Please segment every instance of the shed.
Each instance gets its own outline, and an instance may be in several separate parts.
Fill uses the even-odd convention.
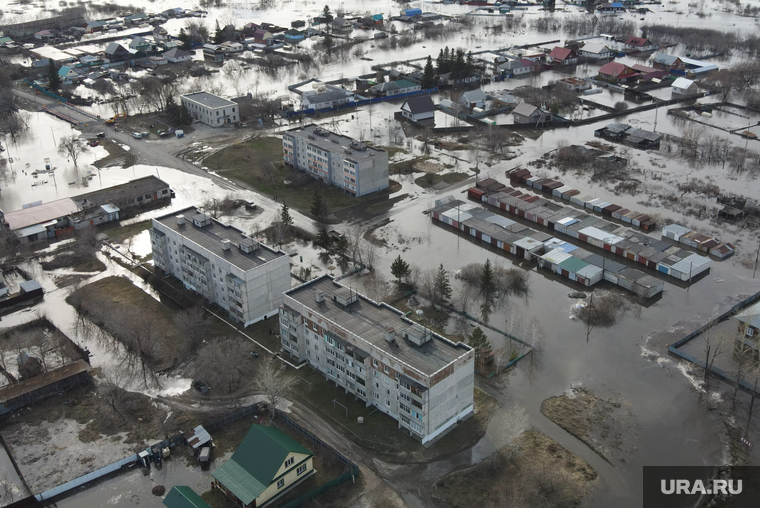
[[[169,492],[163,501],[163,504],[168,508],[211,508],[193,489],[187,486],[174,486]]]

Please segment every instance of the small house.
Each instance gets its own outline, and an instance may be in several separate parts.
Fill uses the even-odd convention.
[[[229,460],[213,472],[214,486],[222,492],[237,506],[244,508],[258,507],[285,494],[294,486],[313,474],[313,454],[292,438],[277,428],[253,425]]]
[[[482,89],[478,88],[463,93],[458,101],[465,106],[470,109],[477,108],[485,108],[487,98],[485,94]]]
[[[112,62],[120,62],[129,58],[132,58],[132,54],[123,46],[117,42],[113,42],[107,45],[105,52],[107,58]]]
[[[533,105],[526,102],[522,102],[513,110],[514,124],[528,124],[539,125],[552,121],[552,113],[541,108]]]
[[[630,52],[646,52],[655,50],[659,47],[647,38],[637,37],[629,37],[624,44],[626,50]]]
[[[429,95],[421,95],[423,96],[411,97],[404,101],[401,107],[401,112],[403,117],[416,122],[428,121],[434,119],[436,107]]]
[[[211,508],[193,489],[187,486],[174,486],[169,492],[163,501],[164,506],[168,508]]]
[[[274,42],[272,33],[266,30],[259,29],[254,32],[253,36],[255,44],[270,45]]]
[[[698,85],[693,81],[684,77],[678,77],[671,85],[671,91],[673,96],[686,96],[693,95],[698,93]]]
[[[421,90],[421,85],[420,85],[409,80],[402,79],[400,80],[380,83],[370,88],[371,93],[377,96],[389,97],[397,95],[404,95],[410,93],[416,92]]]
[[[626,11],[625,6],[620,2],[615,2],[613,3],[603,3],[597,7],[597,11],[601,13],[622,13]]]
[[[550,64],[559,66],[574,65],[578,64],[578,56],[572,49],[563,47],[555,46],[547,56],[547,59]]]
[[[124,23],[134,26],[137,26],[147,21],[149,17],[144,13],[139,13],[130,15],[124,17]]]
[[[146,52],[144,53],[150,52],[152,48],[152,44],[148,41],[139,36],[135,36],[130,43],[129,48],[136,51],[141,52]]]
[[[578,51],[579,56],[592,61],[601,61],[611,59],[614,57],[614,52],[604,44],[592,42],[586,42]]]
[[[291,43],[297,43],[305,39],[305,32],[298,30],[294,29],[290,29],[285,31],[283,35],[285,41]]]
[[[331,23],[331,29],[336,33],[347,33],[353,31],[353,25],[349,21],[344,18],[340,17],[336,17]]]
[[[746,338],[751,338],[756,342],[760,336],[760,302],[758,302],[735,315],[734,318],[738,323],[739,332]]]
[[[418,17],[422,15],[422,10],[418,8],[408,8],[410,9],[405,9],[400,11],[400,15],[403,17],[407,17],[411,18],[414,17]]]
[[[677,56],[662,53],[657,55],[656,55],[652,61],[652,67],[663,70],[683,70],[685,66],[684,62]]]
[[[48,41],[52,40],[55,36],[55,34],[49,30],[43,30],[36,32],[34,35],[35,39],[43,41]]]
[[[61,79],[61,83],[65,85],[70,85],[78,82],[85,78],[78,73],[72,68],[67,66],[63,66],[59,69],[58,74]]]
[[[498,68],[507,73],[511,77],[517,77],[522,75],[526,75],[532,72],[536,63],[526,58],[507,60],[506,62],[498,65]]]
[[[166,29],[161,26],[156,26],[151,34],[156,42],[165,42],[171,39]]]
[[[170,50],[163,53],[164,58],[171,63],[179,63],[184,61],[188,61],[192,59],[192,54],[187,51],[183,50],[179,48],[174,48]]]
[[[635,79],[639,74],[639,73],[627,65],[617,62],[608,62],[599,69],[598,74],[598,79],[612,83],[624,83]]]

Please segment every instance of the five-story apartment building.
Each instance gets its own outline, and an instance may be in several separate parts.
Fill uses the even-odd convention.
[[[247,326],[277,313],[282,301],[282,293],[290,288],[290,259],[285,253],[262,244],[244,234],[241,230],[224,224],[202,213],[195,206],[152,220],[151,241],[155,267],[178,278],[186,288],[199,294],[228,311],[230,318]]]
[[[283,134],[283,158],[286,163],[313,176],[347,191],[357,197],[389,187],[388,159],[387,152],[366,145],[351,138],[330,132],[316,125],[309,125],[289,130]]]
[[[326,275],[285,292],[280,313],[281,339],[283,350],[300,361],[307,361],[333,382],[369,405],[373,405],[397,420],[400,428],[426,443],[447,431],[473,412],[474,369],[474,352],[468,345],[453,342],[406,318],[402,312],[384,303],[377,303],[334,281],[332,277]]]

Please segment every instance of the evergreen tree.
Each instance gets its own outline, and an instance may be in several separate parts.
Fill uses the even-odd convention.
[[[324,36],[324,44],[328,51],[332,48],[333,44],[333,40],[331,36],[329,34]]]
[[[317,238],[314,242],[317,246],[325,249],[330,251],[332,246],[332,239],[329,235],[325,227],[324,226],[320,228]]]
[[[448,273],[444,268],[441,263],[434,277],[434,285],[435,299],[442,303],[451,298],[452,294],[452,289],[449,280]]]
[[[474,69],[474,65],[472,53],[468,51],[466,59],[466,72],[468,76],[472,74]]]
[[[443,51],[443,69],[438,71],[440,73],[447,73],[451,71],[451,53],[447,45]]]
[[[444,74],[445,72],[446,66],[447,64],[443,49],[441,49],[437,58],[436,63],[436,71],[440,74]]]
[[[421,89],[429,89],[435,87],[435,70],[433,66],[432,59],[429,55],[426,64],[424,68],[423,73],[421,84]]]
[[[50,90],[55,91],[59,89],[61,84],[61,80],[56,67],[53,60],[49,58],[48,71],[48,82]]]
[[[393,276],[397,278],[397,282],[400,283],[402,278],[408,276],[411,271],[409,264],[401,258],[400,254],[393,262],[391,265],[391,272]]]
[[[486,353],[492,349],[492,347],[487,337],[480,327],[476,327],[468,339],[467,344],[474,350],[476,361],[481,360],[482,353]]]
[[[336,255],[340,257],[343,261],[345,259],[349,248],[348,238],[342,234],[335,244],[335,251]]]
[[[178,37],[179,42],[180,40],[181,46],[180,44],[181,49],[186,50],[190,50],[191,48],[191,40],[189,35],[185,32],[184,28],[181,28]]]
[[[460,79],[466,76],[466,64],[464,51],[459,48],[454,55],[452,51],[452,55],[451,71],[453,79]]]
[[[287,204],[283,203],[280,214],[282,223],[287,227],[291,227],[293,224],[293,220],[289,212],[289,208]]]
[[[311,213],[314,218],[321,221],[325,218],[326,214],[326,206],[322,199],[319,189],[315,189],[312,201],[311,208]]]
[[[486,263],[483,266],[480,277],[480,284],[481,290],[487,298],[493,293],[495,289],[494,274],[490,259],[487,259]]]
[[[334,19],[334,17],[332,14],[328,5],[325,5],[323,11],[322,16],[327,24],[331,23]]]
[[[218,19],[215,27],[215,31],[213,41],[214,44],[220,44],[225,41],[224,40],[224,36],[219,24]]]

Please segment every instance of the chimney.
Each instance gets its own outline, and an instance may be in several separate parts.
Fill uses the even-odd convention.
[[[231,246],[231,241],[227,239],[223,239],[221,242],[222,246],[222,249],[225,251],[229,251]]]
[[[176,217],[177,225],[180,226],[184,226],[185,224],[185,216],[183,215],[177,215]]]
[[[316,303],[322,303],[325,301],[324,292],[320,290],[316,290],[314,293]]]
[[[394,343],[395,341],[395,329],[391,327],[390,327],[385,330],[385,340],[389,343]]]

